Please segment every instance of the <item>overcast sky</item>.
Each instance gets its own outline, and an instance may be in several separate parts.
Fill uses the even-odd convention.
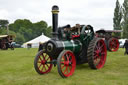
[[[43,20],[47,22],[50,26],[52,22],[51,11],[51,7],[54,5],[58,5],[59,7],[60,12],[59,13],[59,26],[62,26],[67,24],[71,24],[71,26],[72,26],[78,23],[81,24],[85,24],[85,25],[89,24],[93,26],[95,30],[102,29],[100,28],[109,29],[113,29],[113,16],[116,0],[0,0],[0,19],[5,19],[9,20],[10,23],[12,23],[17,19],[28,19],[32,21],[33,22],[37,22],[41,20]],[[122,3],[124,1],[122,0],[118,0]]]

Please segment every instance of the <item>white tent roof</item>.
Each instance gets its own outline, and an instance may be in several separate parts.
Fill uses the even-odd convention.
[[[50,40],[50,38],[42,34],[43,35],[41,35],[38,37],[23,44],[23,47],[26,47],[28,43],[29,44],[32,44],[32,47],[38,47],[39,45],[39,43],[43,43],[49,40]]]
[[[42,34],[42,35],[36,38],[25,43],[26,44],[40,43],[39,42],[43,43],[49,40],[49,39],[51,39],[46,36]]]

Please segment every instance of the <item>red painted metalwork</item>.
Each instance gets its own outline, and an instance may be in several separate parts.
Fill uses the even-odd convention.
[[[107,54],[106,46],[104,42],[104,40],[99,40],[96,45],[94,51],[94,64],[95,64],[97,69],[99,69],[103,67],[106,61],[106,55],[107,57],[106,53]]]
[[[39,57],[38,55],[38,60],[37,65],[39,70],[41,74],[44,74],[50,72],[52,67],[52,64],[48,63],[52,61],[52,58],[46,53],[42,53]]]
[[[109,43],[109,49],[113,52],[117,51],[119,47],[119,43],[118,39],[114,38],[113,38],[109,41],[108,45]]]
[[[65,52],[62,56],[61,61],[60,67],[61,65],[61,71],[63,75],[63,76],[68,77],[72,75],[74,73],[76,65],[76,62],[74,54],[70,51]]]
[[[72,35],[72,39],[79,37],[81,36],[79,35]]]

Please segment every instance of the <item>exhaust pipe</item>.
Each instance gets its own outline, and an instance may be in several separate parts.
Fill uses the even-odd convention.
[[[58,29],[58,19],[59,7],[56,5],[55,4],[52,8],[52,28],[53,30],[52,35],[53,35],[52,39],[58,40],[58,31],[57,33]]]

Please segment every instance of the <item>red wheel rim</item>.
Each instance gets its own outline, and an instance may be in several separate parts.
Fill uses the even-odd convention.
[[[62,55],[61,61],[61,65],[60,63],[61,67],[61,71],[64,76],[67,77],[71,76],[74,72],[75,71],[76,63],[75,57],[72,52],[68,51],[66,52]]]
[[[94,63],[97,69],[99,69],[103,67],[106,61],[107,51],[106,46],[104,40],[99,40],[96,45],[94,51]]]
[[[38,55],[38,60],[37,65],[40,72],[40,73],[44,74],[49,72],[51,70],[52,66],[52,64],[50,63],[52,60],[52,58],[46,53],[42,53],[39,57]]]
[[[118,50],[119,46],[119,41],[117,39],[113,38],[109,43],[109,47],[112,52],[113,50],[113,52]]]

